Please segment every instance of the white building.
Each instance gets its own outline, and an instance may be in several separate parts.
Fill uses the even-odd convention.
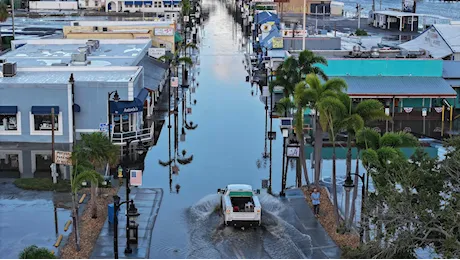
[[[78,5],[77,1],[30,1],[28,2],[29,6],[29,10],[78,10]],[[96,0],[91,0],[94,1]]]
[[[106,0],[106,12],[128,12],[132,13],[137,12],[154,13],[159,14],[158,17],[161,17],[161,15],[168,19],[175,19],[179,14],[181,9],[180,5],[181,1],[167,1],[163,0],[157,1],[146,1],[118,0]]]
[[[81,9],[95,9],[100,10],[98,9],[104,8],[106,0],[78,0],[78,8]]]

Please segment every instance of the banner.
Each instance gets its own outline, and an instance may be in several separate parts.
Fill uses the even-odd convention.
[[[275,49],[283,49],[283,38],[279,37],[274,37],[272,40],[272,48]]]

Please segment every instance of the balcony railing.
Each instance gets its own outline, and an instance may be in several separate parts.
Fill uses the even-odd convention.
[[[118,133],[113,133],[112,136],[112,143],[118,145],[123,145],[127,143],[128,141],[139,140],[139,139],[143,142],[148,142],[152,140],[153,140],[154,130],[154,125],[156,124],[152,124],[149,128],[142,129],[137,131],[133,131]]]

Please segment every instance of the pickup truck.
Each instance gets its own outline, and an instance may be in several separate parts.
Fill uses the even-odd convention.
[[[217,193],[222,194],[221,199],[221,207],[224,218],[224,223],[226,226],[243,227],[256,227],[261,225],[261,205],[256,194],[260,194],[259,190],[254,191],[250,185],[240,184],[232,184],[223,189],[218,189]]]

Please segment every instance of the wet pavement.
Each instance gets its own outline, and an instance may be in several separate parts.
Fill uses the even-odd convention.
[[[156,218],[161,204],[161,200],[164,192],[160,189],[139,188],[133,187],[130,193],[130,199],[135,200],[135,205],[140,215],[136,221],[139,224],[138,229],[138,241],[137,245],[131,245],[132,250],[133,250],[131,254],[125,255],[124,251],[126,246],[126,204],[123,204],[120,208],[118,216],[118,245],[119,259],[148,259],[149,257],[151,237]],[[102,229],[92,253],[91,258],[94,259],[113,259],[114,257],[113,224],[109,224],[108,219],[107,219]],[[123,202],[125,200],[126,190],[123,186],[118,193],[118,194]]]
[[[56,208],[58,228],[58,233],[65,235],[63,242],[71,232],[71,228],[66,232],[63,231],[66,222],[71,219],[70,216],[71,202],[69,194],[48,192],[26,191],[18,188],[8,180],[2,180],[0,184],[0,253],[0,258],[5,259],[18,258],[18,254],[27,246],[34,245],[58,252],[53,245],[57,238],[55,226],[54,201],[58,203]]]

